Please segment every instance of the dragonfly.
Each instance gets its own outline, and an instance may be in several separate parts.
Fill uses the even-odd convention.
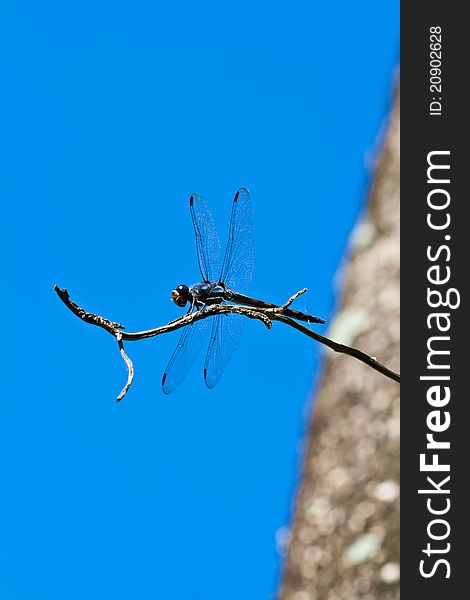
[[[253,230],[252,205],[249,190],[241,187],[236,193],[233,202],[227,244],[223,260],[221,264],[221,246],[210,210],[201,195],[195,192],[190,198],[190,209],[195,236],[198,263],[202,281],[191,286],[183,284],[177,286],[171,293],[171,299],[179,307],[188,307],[187,314],[204,309],[215,304],[229,303],[261,308],[275,308],[279,306],[244,295],[245,291],[252,279],[255,261]],[[168,395],[180,385],[193,365],[201,351],[209,329],[209,320],[212,324],[209,343],[204,366],[204,379],[207,387],[212,388],[216,385],[223,373],[239,342],[243,328],[244,316],[236,313],[225,313],[192,322],[184,328],[177,345],[163,374],[162,383],[163,392]],[[293,318],[311,323],[326,323],[323,319],[290,309],[285,309],[284,314]]]

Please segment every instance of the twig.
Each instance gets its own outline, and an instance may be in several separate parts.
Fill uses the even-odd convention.
[[[370,356],[358,349],[350,346],[344,345],[319,334],[288,317],[281,315],[277,320],[281,321],[330,348],[336,352],[346,354],[351,356],[370,366],[372,368],[391,379],[399,383],[400,381],[400,375],[389,369],[376,360],[374,357]]]
[[[293,295],[280,307],[281,311],[289,307],[300,295],[305,294],[308,290],[307,288],[303,288],[303,289],[297,292]]]
[[[355,348],[341,344],[321,335],[302,325],[292,318],[284,313],[296,298],[306,292],[306,287],[293,295],[285,304],[271,308],[262,308],[228,304],[215,304],[185,315],[162,326],[147,330],[136,332],[125,332],[122,325],[86,311],[71,300],[68,291],[55,285],[54,289],[62,301],[73,313],[86,322],[104,329],[116,337],[122,357],[126,364],[128,371],[128,379],[126,385],[118,396],[117,402],[123,398],[133,381],[134,369],[132,362],[123,349],[123,341],[136,341],[153,337],[179,329],[199,320],[219,314],[226,314],[233,313],[240,314],[252,319],[257,319],[263,322],[268,329],[272,327],[272,321],[279,321],[296,329],[302,333],[329,347],[336,352],[347,354],[365,363],[375,370],[396,382],[400,382],[400,375],[387,368],[374,358]]]
[[[117,332],[116,336],[121,355],[127,367],[128,375],[127,383],[126,384],[116,399],[116,402],[120,402],[120,401],[126,394],[128,390],[132,384],[134,375],[134,367],[132,361],[126,353],[124,347],[122,340],[122,336],[121,332]]]
[[[69,309],[76,315],[84,321],[101,327],[105,329],[114,335],[116,329],[126,329],[123,325],[119,323],[111,321],[102,317],[86,311],[71,300],[68,291],[64,288],[62,289],[55,285],[54,290]]]

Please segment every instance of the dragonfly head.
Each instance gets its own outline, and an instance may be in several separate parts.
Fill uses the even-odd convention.
[[[184,285],[180,285],[172,291],[171,296],[172,301],[179,307],[185,307],[189,300],[190,292],[188,286]]]

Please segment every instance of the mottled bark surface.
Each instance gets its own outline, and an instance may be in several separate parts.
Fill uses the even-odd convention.
[[[295,516],[286,558],[285,570],[279,597],[283,600],[390,600],[399,598],[399,385],[349,357],[329,353],[316,402],[315,417],[310,428],[301,485],[295,508]],[[356,230],[350,257],[345,266],[340,310],[330,332],[332,338],[357,347],[371,354],[395,371],[399,370],[399,105],[397,100],[385,141],[377,164],[364,220]]]

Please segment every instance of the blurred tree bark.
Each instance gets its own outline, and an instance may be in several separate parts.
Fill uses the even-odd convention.
[[[347,356],[328,354],[316,401],[315,415],[310,427],[301,483],[295,508],[295,516],[288,546],[283,579],[279,596],[281,600],[392,600],[399,599],[399,385]],[[350,255],[344,267],[341,305],[329,337],[363,349],[394,370],[399,371],[399,100],[398,93],[386,137],[376,167],[365,216],[353,234]]]

